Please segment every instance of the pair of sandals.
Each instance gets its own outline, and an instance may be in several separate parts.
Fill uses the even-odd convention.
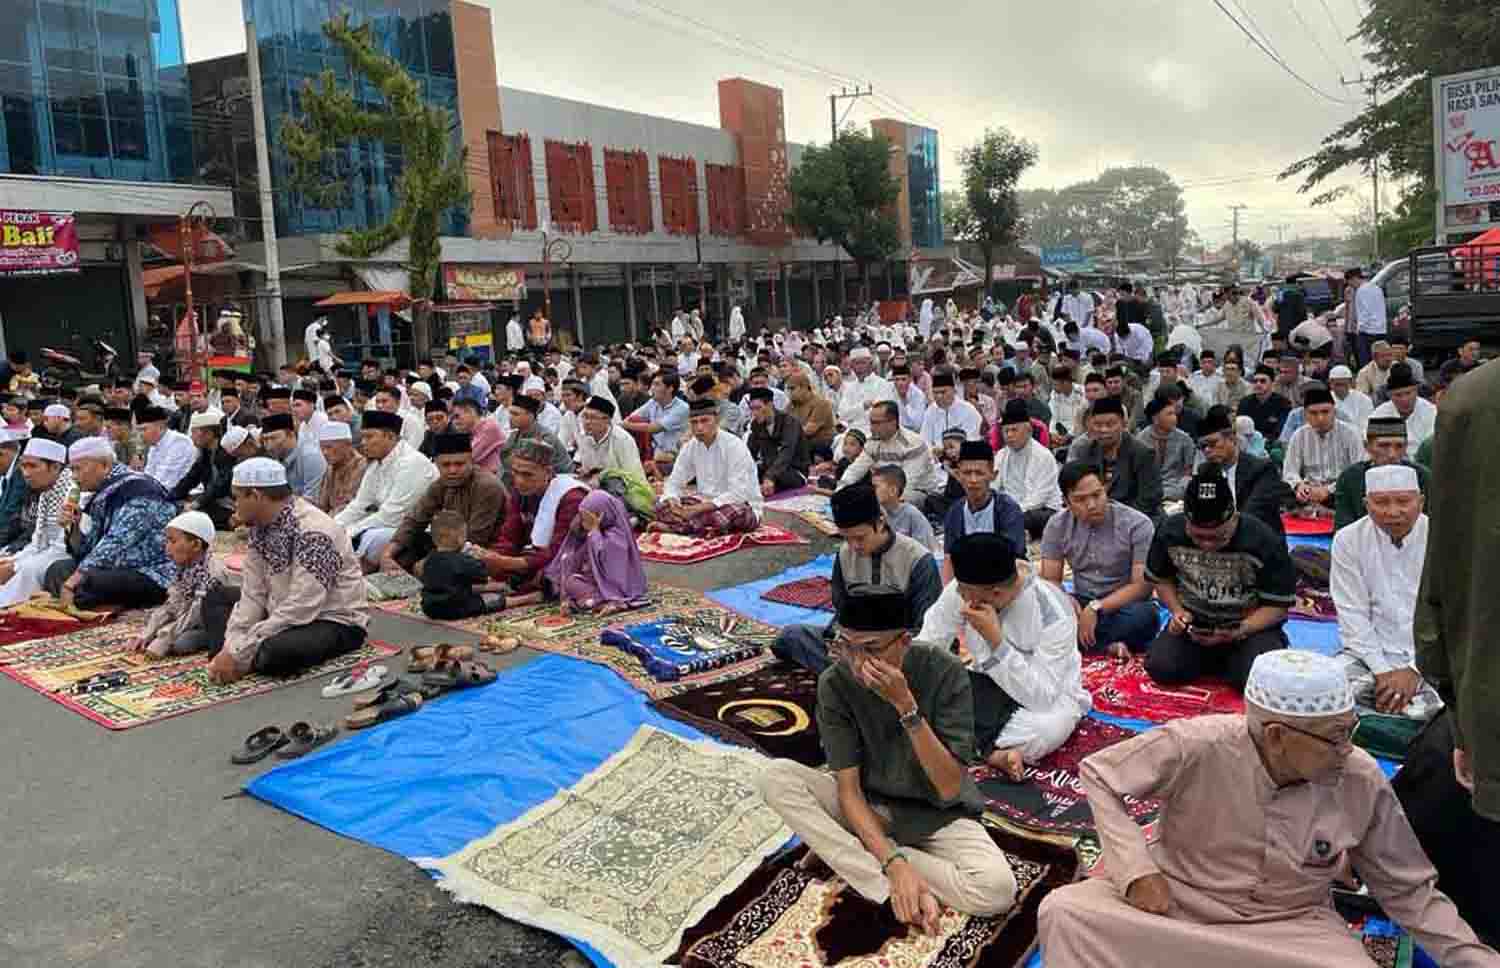
[[[231,762],[238,765],[246,765],[258,762],[274,752],[279,759],[295,759],[326,743],[338,735],[339,727],[332,723],[314,723],[307,721],[298,721],[285,730],[276,725],[265,726],[248,736],[240,749],[231,755]]]
[[[417,710],[426,702],[453,690],[486,685],[496,680],[496,673],[481,663],[446,656],[421,661],[421,678],[406,676],[390,681],[380,689],[355,699],[355,709],[343,722],[351,730],[367,728]],[[464,646],[468,651],[472,656],[472,647]]]

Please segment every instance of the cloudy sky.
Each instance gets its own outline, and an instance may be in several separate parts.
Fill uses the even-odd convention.
[[[484,0],[492,9],[501,84],[717,126],[716,80],[741,75],[784,88],[789,138],[797,141],[828,140],[829,94],[845,78],[869,81],[880,98],[855,102],[847,121],[863,125],[874,117],[894,116],[929,124],[940,131],[944,185],[954,187],[958,170],[952,152],[998,124],[1038,143],[1041,158],[1024,187],[1061,187],[1113,165],[1152,164],[1168,170],[1185,188],[1191,225],[1212,245],[1229,241],[1231,204],[1244,204],[1240,234],[1264,242],[1310,234],[1343,232],[1338,218],[1356,203],[1315,210],[1276,172],[1315,149],[1323,136],[1358,110],[1310,91],[1260,51],[1212,0],[1050,0],[1042,4],[1012,0],[954,0],[929,6],[873,7],[855,18],[847,5],[790,0],[690,3],[680,0],[556,0],[544,4]],[[1358,47],[1344,40],[1355,28],[1363,0],[1222,0],[1223,5],[1313,86],[1350,103],[1361,95],[1338,81],[1359,71]],[[185,0],[181,5],[189,57],[194,60],[244,50],[240,0]]]

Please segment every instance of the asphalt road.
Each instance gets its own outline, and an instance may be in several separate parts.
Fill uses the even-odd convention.
[[[115,734],[0,676],[0,799],[4,838],[0,846],[0,967],[96,966],[100,968],[248,968],[402,966],[512,966],[522,968],[585,964],[565,941],[477,908],[456,904],[417,868],[398,856],[351,841],[239,793],[243,785],[271,765],[233,766],[227,757],[247,735],[265,724],[342,717],[349,703],[321,700],[319,680]],[[777,521],[813,538],[811,545],[748,549],[691,567],[648,566],[653,578],[705,590],[762,578],[831,550],[832,543],[780,514]],[[439,640],[458,641],[463,634],[376,612],[369,627],[372,637],[406,647]],[[534,655],[523,652],[494,661],[497,666],[528,662]]]

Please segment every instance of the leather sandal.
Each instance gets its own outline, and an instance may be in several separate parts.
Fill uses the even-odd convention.
[[[337,725],[332,723],[315,724],[305,721],[299,721],[291,726],[286,733],[288,742],[276,751],[276,757],[288,759],[299,757],[324,744],[338,735],[339,729]]]
[[[288,738],[279,726],[271,725],[262,728],[246,738],[241,748],[231,755],[231,762],[238,765],[248,765],[262,760],[273,751],[287,744]]]
[[[382,722],[405,715],[420,708],[424,700],[419,693],[408,693],[403,695],[395,696],[382,703],[357,709],[343,720],[345,727],[351,730],[367,728]]]

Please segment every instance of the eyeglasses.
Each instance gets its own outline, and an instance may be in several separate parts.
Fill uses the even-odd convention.
[[[1358,719],[1356,718],[1345,725],[1339,735],[1331,738],[1298,728],[1287,723],[1278,720],[1277,724],[1288,730],[1313,739],[1331,748],[1346,747],[1352,743],[1353,735],[1358,725]]]
[[[903,633],[896,633],[890,638],[883,641],[878,640],[870,641],[855,641],[848,637],[847,633],[840,632],[832,641],[830,652],[836,657],[841,656],[868,656],[877,655],[883,652],[895,643]]]

